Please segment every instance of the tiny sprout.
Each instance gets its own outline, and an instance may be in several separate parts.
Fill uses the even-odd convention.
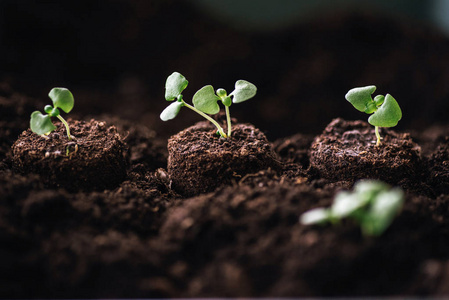
[[[357,110],[369,114],[373,114],[369,117],[368,122],[375,127],[375,132],[377,139],[376,145],[379,146],[381,138],[379,132],[379,127],[394,127],[402,117],[402,112],[396,100],[389,94],[385,96],[381,95],[377,95],[373,100],[371,95],[376,91],[376,86],[372,85],[371,86],[361,87],[351,89],[345,96],[346,100],[350,102]]]
[[[41,135],[47,135],[56,129],[56,126],[51,122],[51,117],[57,117],[64,125],[67,131],[67,135],[69,140],[71,140],[70,130],[68,125],[64,118],[60,114],[60,109],[67,113],[71,111],[74,105],[74,98],[72,94],[68,89],[64,88],[54,88],[49,92],[49,96],[54,104],[52,105],[47,105],[43,108],[46,115],[42,114],[40,111],[36,111],[31,114],[30,125],[31,130],[35,133]]]
[[[404,201],[404,192],[399,188],[391,188],[386,184],[380,181],[374,180],[363,180],[356,183],[352,192],[344,191],[338,193],[334,199],[332,206],[329,208],[318,208],[310,210],[301,215],[300,222],[305,225],[332,223],[338,223],[341,219],[348,218],[352,219],[360,225],[362,232],[365,236],[379,236],[387,229],[401,209]]]
[[[205,86],[195,93],[192,100],[193,106],[186,103],[183,99],[182,93],[189,83],[184,76],[177,72],[173,72],[167,79],[165,87],[165,97],[167,101],[176,101],[171,104],[161,113],[160,118],[164,121],[170,120],[176,117],[183,106],[184,106],[196,112],[211,122],[216,126],[219,135],[226,138],[231,136],[231,119],[229,109],[232,103],[239,103],[247,100],[255,96],[257,89],[255,85],[244,80],[238,80],[235,84],[235,89],[228,95],[225,89],[220,88],[215,91],[211,85]],[[217,101],[221,101],[225,108],[227,120],[227,133],[225,133],[222,127],[213,119],[209,115],[217,114],[221,109]]]

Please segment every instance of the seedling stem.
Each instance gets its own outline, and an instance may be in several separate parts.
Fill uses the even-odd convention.
[[[212,118],[208,115],[197,109],[193,106],[185,102],[183,101],[185,100],[181,100],[184,105],[185,106],[190,109],[194,111],[202,116],[208,120],[214,125],[215,125],[220,135],[221,136],[225,138],[229,137],[225,134],[225,133],[223,128]],[[228,131],[229,133],[229,130]]]
[[[65,127],[67,132],[68,140],[71,141],[72,139],[70,132],[69,126],[67,122],[65,120],[61,115],[57,115],[57,118],[63,123]]]
[[[229,106],[225,106],[225,108],[227,119],[227,136],[230,137],[231,135],[231,119],[230,115]]]
[[[377,145],[378,147],[381,143],[381,138],[379,132],[379,127],[377,126],[375,126],[375,132],[377,139],[376,147]]]

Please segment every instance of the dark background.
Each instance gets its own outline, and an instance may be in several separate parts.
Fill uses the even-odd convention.
[[[167,76],[176,70],[186,76],[190,83],[184,98],[189,102],[194,92],[206,84],[232,91],[235,80],[245,79],[257,85],[259,91],[255,99],[231,107],[231,114],[240,121],[254,123],[273,139],[297,133],[319,133],[335,117],[366,120],[368,116],[355,110],[344,98],[345,93],[352,87],[375,84],[380,94],[392,93],[402,107],[403,117],[397,130],[419,129],[434,123],[447,123],[449,108],[449,42],[446,36],[445,1],[257,1],[207,0],[127,1],[123,0],[85,1],[29,1],[1,0],[0,5],[0,80],[12,86],[12,90],[36,98],[36,109],[40,109],[51,87],[62,86],[69,88],[75,96],[76,103],[72,116],[82,118],[106,113],[137,121],[154,128],[162,137],[172,134],[202,119],[184,108],[175,121],[161,122],[158,115],[168,103],[164,99],[164,86]]]

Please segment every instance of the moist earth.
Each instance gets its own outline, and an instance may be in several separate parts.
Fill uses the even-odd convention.
[[[448,219],[449,198],[442,181],[434,181],[445,175],[447,141],[449,133],[446,127],[441,127],[438,135],[430,139],[425,133],[414,132],[414,140],[422,141],[424,150],[438,144],[434,151],[416,152],[419,161],[425,161],[429,171],[440,175],[417,180],[413,175],[403,187],[406,193],[405,207],[388,230],[379,238],[364,238],[356,224],[346,221],[337,226],[304,226],[297,221],[300,215],[311,208],[329,206],[338,190],[352,188],[354,177],[320,177],[313,166],[314,143],[324,138],[298,134],[269,143],[264,137],[261,144],[270,157],[276,157],[280,168],[261,167],[237,180],[231,180],[207,193],[188,198],[179,195],[172,187],[170,173],[160,165],[167,159],[167,152],[159,146],[164,142],[150,130],[115,117],[114,124],[127,145],[130,160],[126,178],[115,187],[99,191],[74,191],[55,186],[48,187],[40,174],[21,174],[13,169],[11,150],[7,151],[0,170],[0,195],[1,261],[2,269],[0,294],[5,297],[230,297],[280,296],[284,297],[327,296],[448,295],[449,273]],[[371,147],[372,131],[364,122],[339,120],[331,122],[324,132],[342,135],[348,130],[353,132],[355,125],[359,133],[355,136]],[[412,151],[422,146],[410,140],[410,135],[382,130],[384,146],[394,138],[402,138]],[[251,125],[235,124],[235,138],[245,135],[264,136]],[[202,122],[193,126],[209,140],[217,140],[212,128]],[[417,164],[410,169],[421,167]]]
[[[346,121],[339,118],[332,121],[325,129],[322,134],[315,139],[310,148],[310,160],[311,168],[321,177],[335,181],[354,181],[362,178],[379,179],[391,184],[403,184],[407,180],[416,180],[416,176],[421,175],[422,156],[420,148],[407,133],[399,134],[392,130],[381,128],[382,143],[377,146],[374,127],[363,121]]]
[[[260,130],[249,124],[237,124],[232,126],[232,135],[228,138],[222,138],[217,135],[215,127],[205,121],[184,130],[168,139],[168,164],[167,168],[170,178],[172,188],[183,196],[192,196],[213,191],[218,187],[239,181],[247,175],[268,169],[279,169],[280,165],[276,157],[271,144]]]
[[[84,190],[100,190],[117,187],[126,176],[127,161],[125,144],[114,126],[109,126],[103,121],[90,120],[89,122],[81,121],[76,121],[69,119],[71,139],[68,138],[65,126],[59,122],[57,128],[50,134],[41,136],[34,133],[29,129],[22,133],[12,147],[13,153],[13,169],[21,174],[36,173],[40,175],[42,180],[48,185],[60,186],[73,191]]]

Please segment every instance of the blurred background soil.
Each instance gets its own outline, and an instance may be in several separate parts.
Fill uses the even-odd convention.
[[[258,91],[256,99],[231,107],[231,114],[241,121],[254,123],[272,140],[299,132],[318,133],[335,117],[366,120],[367,116],[353,109],[343,97],[351,87],[375,84],[380,94],[391,93],[403,108],[403,118],[397,130],[417,129],[436,123],[446,123],[449,110],[449,42],[446,30],[449,1],[327,1],[263,1],[241,0],[211,1],[151,0],[54,1],[4,0],[0,3],[0,80],[3,86],[3,94],[17,92],[36,98],[36,110],[48,100],[47,93],[54,86],[68,87],[74,94],[77,102],[71,116],[82,118],[107,113],[138,122],[156,130],[161,137],[167,137],[201,119],[190,111],[183,111],[175,120],[165,123],[159,120],[159,114],[168,103],[164,99],[164,82],[174,70],[186,76],[190,83],[184,95],[187,102],[200,87],[209,84],[232,91],[236,79],[245,79],[257,85]]]

